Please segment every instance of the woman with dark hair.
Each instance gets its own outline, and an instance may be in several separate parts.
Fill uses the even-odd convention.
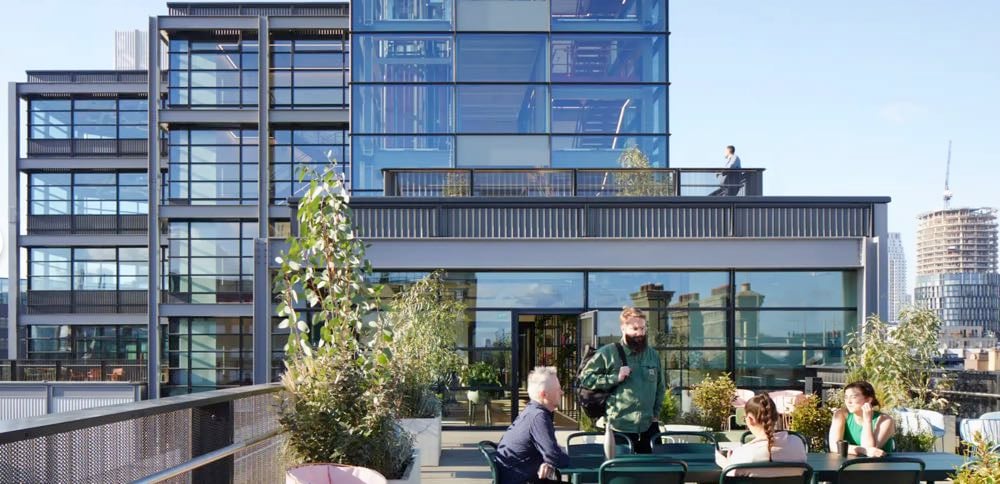
[[[846,440],[848,444],[848,453],[852,455],[878,457],[894,450],[895,446],[894,441],[895,425],[892,418],[875,410],[879,405],[873,386],[864,380],[847,384],[844,391],[845,408],[838,409],[833,416],[829,436],[830,451],[836,451],[838,440]]]
[[[747,427],[754,437],[751,441],[735,449],[727,456],[720,452],[716,453],[716,464],[723,468],[732,464],[758,462],[806,462],[807,451],[802,440],[784,431],[774,431],[779,417],[776,405],[767,393],[763,392],[751,398],[745,405]],[[772,477],[788,475],[789,471],[778,468],[772,469],[758,469],[749,474],[753,477]],[[795,474],[801,473],[801,469],[794,469]]]

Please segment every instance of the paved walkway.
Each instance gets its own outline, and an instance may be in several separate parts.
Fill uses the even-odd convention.
[[[442,435],[442,452],[439,467],[423,467],[421,475],[421,484],[454,484],[458,482],[474,484],[488,484],[492,482],[490,472],[485,460],[477,447],[478,442],[484,440],[499,441],[503,431],[444,431]]]

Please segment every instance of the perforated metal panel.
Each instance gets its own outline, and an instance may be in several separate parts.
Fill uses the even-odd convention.
[[[191,410],[181,410],[173,412],[93,427],[49,436],[0,445],[0,482],[35,483],[115,483],[132,481],[190,460],[191,430],[190,424]]]
[[[280,460],[281,452],[285,440],[283,436],[277,436],[249,447],[235,454],[234,469],[234,483],[277,483],[284,482],[284,470]]]
[[[235,424],[234,435],[234,442],[251,441],[279,430],[280,426],[278,420],[278,400],[276,394],[261,394],[246,398],[234,401]]]

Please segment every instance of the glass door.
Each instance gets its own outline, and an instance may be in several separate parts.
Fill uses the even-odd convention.
[[[555,417],[556,428],[578,429],[576,404],[572,389],[578,363],[578,317],[573,314],[537,314],[517,314],[518,346],[518,394],[517,398],[518,410],[523,409],[530,399],[527,393],[527,378],[532,369],[538,366],[551,366],[556,368],[558,377],[564,393]]]

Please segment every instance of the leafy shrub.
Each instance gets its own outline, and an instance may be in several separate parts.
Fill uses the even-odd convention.
[[[692,403],[699,409],[699,413],[703,416],[704,425],[718,431],[724,428],[732,410],[732,402],[736,393],[736,387],[727,372],[715,378],[706,378],[692,389]]]
[[[662,406],[658,417],[660,423],[670,423],[678,414],[680,409],[678,402],[672,390],[668,388],[665,392]]]
[[[897,433],[894,437],[896,451],[901,452],[929,452],[933,450],[935,441],[934,435],[929,432],[921,432],[911,433],[907,431]]]
[[[827,441],[832,420],[833,411],[829,407],[820,404],[818,395],[808,395],[795,406],[790,415],[791,419],[790,429],[803,435],[809,440],[810,449],[817,450],[827,448]]]
[[[1000,453],[991,450],[991,444],[977,431],[972,442],[968,447],[969,455],[969,463],[959,468],[952,480],[953,484],[995,484],[1000,483]]]

